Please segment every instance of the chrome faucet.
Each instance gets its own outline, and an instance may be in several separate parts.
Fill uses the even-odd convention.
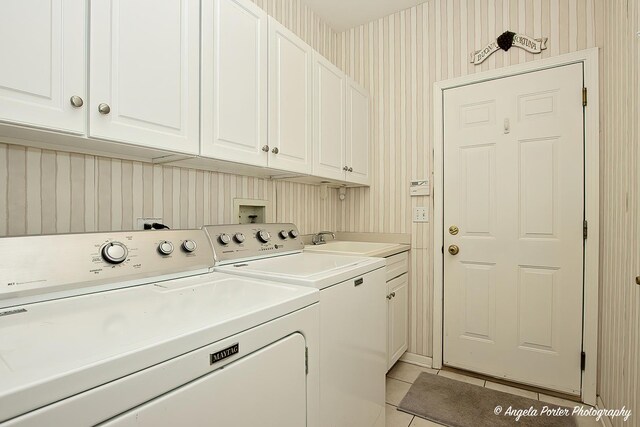
[[[334,233],[330,231],[321,231],[320,233],[314,234],[312,238],[312,242],[314,245],[318,245],[325,244],[326,242],[324,238],[325,235],[331,235],[334,241],[336,237]]]

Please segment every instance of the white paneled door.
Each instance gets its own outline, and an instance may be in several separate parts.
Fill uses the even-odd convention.
[[[86,49],[85,24],[86,2],[82,0],[23,0],[19,1],[4,1],[0,3],[0,113],[0,120],[37,127],[41,127],[79,134],[84,134],[86,130]]]
[[[199,141],[199,0],[166,0],[161,2],[150,0],[104,0],[91,2],[90,97],[90,136],[100,138],[185,153],[198,154]]]
[[[250,0],[210,0],[202,3],[202,124],[203,137],[201,151],[203,156],[260,166],[267,166],[269,149],[267,145],[267,61],[268,49],[267,14]]]
[[[269,167],[300,173],[311,174],[312,170],[311,156],[312,152],[312,79],[313,51],[310,46],[270,16],[269,21],[269,125]]]
[[[445,90],[444,103],[444,364],[511,380],[578,395],[581,389],[581,363],[583,292],[584,147],[582,95],[583,72],[581,63]]]

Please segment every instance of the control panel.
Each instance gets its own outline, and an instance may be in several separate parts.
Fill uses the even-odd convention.
[[[213,253],[206,234],[203,230],[157,230],[145,231],[69,234],[0,238],[0,257],[4,260],[0,266],[0,307],[9,305],[9,299],[77,289],[106,284],[113,284],[115,289],[120,283],[143,278],[151,281],[157,277],[170,274],[176,277],[192,275],[196,271],[211,269],[213,265]]]
[[[204,227],[213,248],[216,263],[220,264],[236,262],[241,260],[256,259],[292,252],[299,251],[305,248],[296,225],[289,223],[266,223],[262,224],[209,225]]]

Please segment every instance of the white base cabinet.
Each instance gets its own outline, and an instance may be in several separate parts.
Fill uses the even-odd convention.
[[[408,257],[408,252],[404,252],[386,258],[387,302],[387,371],[393,366],[408,349],[408,296],[409,292]]]
[[[388,362],[387,369],[391,368],[408,348],[408,274],[406,273],[388,282],[387,281],[388,317]]]

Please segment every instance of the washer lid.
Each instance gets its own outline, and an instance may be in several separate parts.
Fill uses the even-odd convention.
[[[257,278],[262,278],[279,282],[301,285],[321,289],[333,285],[376,269],[385,267],[386,263],[383,258],[376,258],[302,252],[294,254],[286,255],[216,267],[217,271]]]
[[[0,423],[6,420],[58,400],[122,377],[292,312],[318,301],[318,292],[312,289],[261,281],[218,273],[208,274],[147,285],[13,307],[11,313],[0,312],[0,404]]]

